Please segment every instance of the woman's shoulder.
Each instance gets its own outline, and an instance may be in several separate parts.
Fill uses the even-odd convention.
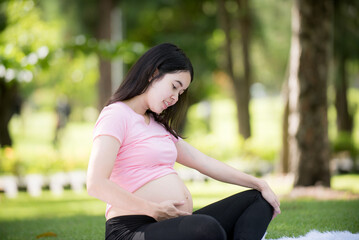
[[[131,113],[128,108],[126,104],[122,102],[116,102],[108,105],[103,108],[99,116],[99,119],[108,118],[115,120],[124,120],[128,119],[131,120]]]
[[[99,116],[95,125],[93,138],[94,140],[97,136],[104,135],[114,136],[116,138],[121,142],[123,142],[127,130],[131,124],[131,117],[128,113],[126,107],[122,104],[118,102],[107,105],[103,108]]]
[[[122,102],[114,102],[116,103],[112,103],[106,106],[102,109],[101,113],[111,113],[115,114],[128,115],[129,111],[129,110],[126,104]]]

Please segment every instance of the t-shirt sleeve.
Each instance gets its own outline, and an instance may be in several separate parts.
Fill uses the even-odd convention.
[[[93,141],[97,136],[105,135],[114,137],[123,144],[127,128],[127,122],[128,114],[126,114],[125,110],[119,106],[113,105],[106,106],[101,112],[97,120],[93,133]]]
[[[172,140],[175,144],[181,139],[180,137],[176,138],[175,136],[170,133],[169,134]]]

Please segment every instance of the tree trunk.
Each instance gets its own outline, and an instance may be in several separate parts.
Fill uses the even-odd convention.
[[[249,111],[250,93],[251,74],[250,53],[250,32],[251,26],[249,5],[248,0],[236,0],[239,8],[239,31],[241,35],[241,41],[240,41],[242,49],[243,63],[244,74],[241,82],[239,88],[240,101],[238,111],[239,109],[239,129],[242,136],[246,139],[251,136],[250,117]]]
[[[334,66],[335,72],[334,76],[335,98],[335,104],[337,115],[337,128],[338,132],[345,132],[350,135],[352,133],[354,126],[353,117],[355,113],[350,111],[348,104],[347,93],[348,83],[348,79],[346,66],[349,61],[357,61],[358,57],[359,49],[358,45],[359,37],[357,30],[359,26],[359,21],[358,14],[350,14],[353,13],[358,13],[359,9],[359,5],[358,1],[348,0],[334,0],[334,50]]]
[[[232,43],[230,34],[231,30],[230,18],[228,12],[225,8],[225,0],[218,0],[218,11],[220,22],[225,34],[226,38],[225,50],[226,58],[226,70],[233,84],[237,111],[237,115],[239,132],[245,139],[249,138],[251,134],[250,131],[249,103],[250,98],[249,89],[250,70],[249,57],[249,34],[245,36],[241,36],[246,40],[242,40],[243,57],[244,67],[244,77],[236,76],[234,72],[232,50]],[[249,32],[249,24],[247,24],[248,20],[246,17],[241,17],[240,23],[247,26],[243,28],[243,30],[241,26],[241,33],[245,34]],[[242,4],[247,6],[249,4]],[[242,11],[247,11],[246,9]]]
[[[282,147],[280,159],[280,164],[279,171],[282,173],[287,174],[291,171],[289,161],[290,161],[289,156],[290,156],[289,149],[289,137],[288,128],[289,124],[288,120],[289,112],[289,98],[288,81],[285,81],[285,83],[283,87],[284,109],[283,115],[282,132]]]
[[[234,81],[235,77],[234,76],[233,65],[232,56],[232,52],[231,47],[232,49],[232,43],[230,35],[231,28],[230,19],[228,13],[225,8],[225,0],[219,0],[218,3],[218,12],[221,25],[225,34],[225,38],[226,44],[225,43],[226,69],[228,74],[232,81]]]
[[[348,110],[347,89],[347,84],[348,86],[345,66],[346,60],[344,56],[338,56],[335,62],[336,68],[335,91],[335,104],[337,115],[337,126],[338,132],[344,132],[351,133],[353,129],[353,118],[350,114]]]
[[[330,187],[329,156],[328,124],[327,117],[327,84],[329,57],[332,32],[332,26],[331,21],[333,9],[331,0],[316,1],[310,0],[295,0],[293,7],[292,20],[293,35],[292,40],[290,64],[289,89],[289,101],[290,113],[289,118],[290,152],[291,162],[295,171],[295,186],[309,186],[319,184]]]
[[[99,66],[100,78],[98,84],[98,95],[99,93],[98,107],[100,111],[104,106],[104,105],[110,97],[112,93],[111,67],[111,61],[107,60],[100,57],[99,62]],[[99,0],[99,19],[97,32],[96,36],[99,41],[103,40],[110,41],[111,39],[111,13],[113,8],[113,4],[112,0]]]
[[[7,146],[12,146],[12,140],[9,131],[8,126],[12,116],[14,112],[14,105],[16,102],[16,98],[18,89],[17,85],[19,84],[15,81],[13,81],[9,83],[6,83],[4,79],[0,79],[0,103],[1,101],[0,108],[0,147],[3,148]]]

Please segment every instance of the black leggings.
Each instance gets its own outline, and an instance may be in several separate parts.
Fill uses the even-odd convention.
[[[260,192],[253,190],[249,190],[234,195],[209,205],[196,211],[191,216],[183,216],[158,222],[151,217],[143,215],[135,215],[121,216],[109,219],[106,223],[106,240],[224,240],[229,239],[242,240],[260,240],[263,236],[271,220],[273,212],[273,208],[263,199]]]

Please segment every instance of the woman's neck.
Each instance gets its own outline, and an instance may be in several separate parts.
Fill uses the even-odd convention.
[[[146,115],[146,112],[148,108],[146,102],[145,104],[144,98],[140,95],[124,101],[123,102],[129,106],[131,108],[137,113],[144,116]]]

